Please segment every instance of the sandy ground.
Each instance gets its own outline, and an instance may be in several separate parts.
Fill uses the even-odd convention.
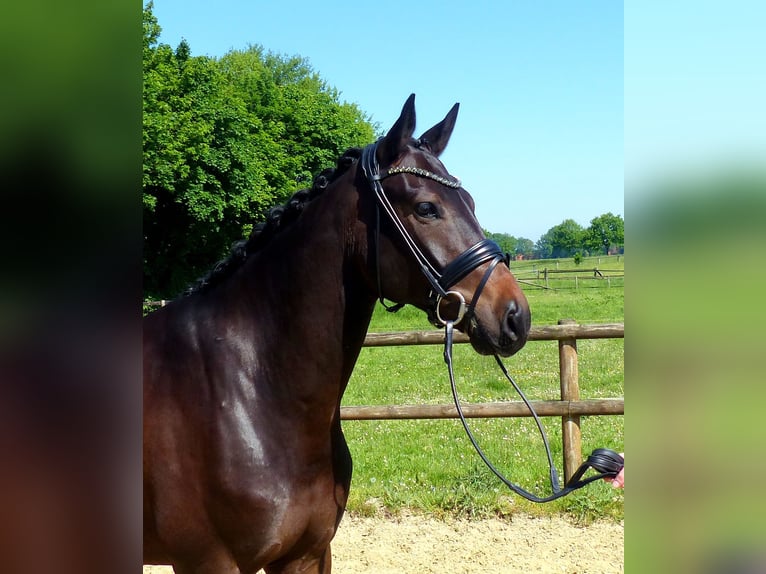
[[[513,518],[469,521],[445,521],[419,516],[407,516],[399,518],[362,518],[346,515],[333,542],[333,574],[375,573],[380,574],[418,574],[452,572],[456,574],[479,573],[486,574],[521,573],[611,574],[624,572],[623,559],[624,525],[610,522],[599,522],[586,527],[579,527],[562,518],[534,518],[519,516]],[[171,567],[144,567],[143,574],[172,574]]]

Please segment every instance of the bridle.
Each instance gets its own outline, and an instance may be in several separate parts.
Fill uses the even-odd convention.
[[[441,316],[440,305],[443,299],[451,297],[456,298],[459,306],[457,316],[451,320],[457,323],[464,319],[468,322],[473,315],[478,300],[495,267],[502,261],[508,263],[508,257],[494,241],[485,238],[468,248],[440,271],[432,264],[406,229],[383,190],[381,181],[391,176],[405,173],[427,178],[454,189],[461,188],[460,180],[447,178],[424,169],[410,166],[396,166],[381,173],[376,156],[378,141],[365,147],[362,152],[361,159],[362,170],[376,197],[376,211],[375,240],[378,292],[380,303],[390,311],[398,311],[404,304],[390,306],[385,303],[381,287],[379,241],[380,227],[380,211],[384,211],[418,264],[421,270],[432,288],[428,296],[429,304],[429,316],[436,319],[435,324],[442,327],[446,322]],[[471,300],[467,306],[462,293],[449,289],[488,260],[490,263]]]
[[[406,229],[384,192],[381,181],[396,174],[409,174],[429,179],[450,188],[457,189],[462,186],[459,180],[442,176],[421,168],[410,166],[395,166],[381,173],[376,155],[378,141],[362,149],[361,166],[365,177],[376,197],[375,249],[378,296],[381,303],[387,310],[394,312],[402,308],[404,304],[387,305],[382,294],[380,266],[380,211],[384,211],[413,256],[431,287],[429,295],[429,315],[436,326],[445,327],[445,343],[444,358],[447,365],[453,397],[459,417],[470,441],[485,464],[512,491],[533,502],[548,502],[566,495],[596,480],[615,477],[624,465],[624,460],[619,454],[608,449],[595,449],[564,486],[560,488],[558,474],[555,467],[547,437],[541,422],[533,407],[495,353],[495,358],[501,370],[529,409],[541,434],[548,460],[552,495],[545,497],[539,497],[526,491],[506,478],[490,461],[477,442],[462,411],[455,381],[452,361],[453,327],[463,319],[468,323],[472,318],[479,298],[494,269],[502,261],[509,267],[509,256],[492,240],[485,238],[468,248],[440,271],[432,264]],[[474,270],[486,262],[490,263],[467,306],[462,293],[449,289]],[[443,299],[456,298],[459,306],[455,319],[441,318],[440,305]],[[582,477],[591,466],[598,473],[584,479]]]

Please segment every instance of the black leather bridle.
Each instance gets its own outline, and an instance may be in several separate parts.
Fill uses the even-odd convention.
[[[623,467],[625,460],[617,453],[608,449],[595,449],[569,480],[562,489],[544,428],[532,405],[510,375],[499,357],[495,354],[495,359],[503,373],[529,409],[541,434],[548,460],[552,495],[545,497],[539,497],[526,491],[506,478],[491,462],[481,448],[473,435],[461,408],[454,376],[452,361],[453,327],[462,320],[471,321],[479,298],[490,276],[498,264],[503,261],[509,267],[509,258],[495,242],[485,238],[468,248],[440,271],[430,262],[404,226],[384,192],[381,181],[390,176],[405,173],[427,178],[454,189],[462,187],[459,180],[448,178],[420,168],[408,166],[398,166],[381,172],[376,158],[377,142],[364,147],[361,157],[361,168],[376,197],[376,222],[375,226],[376,270],[379,300],[388,311],[396,311],[405,305],[400,303],[390,306],[385,303],[381,288],[379,247],[380,211],[384,211],[419,265],[431,288],[428,298],[430,303],[429,315],[436,325],[445,327],[445,343],[444,358],[447,365],[454,400],[458,414],[469,439],[482,460],[495,475],[514,492],[533,502],[549,502],[570,493],[596,480],[615,477]],[[449,289],[474,270],[489,261],[489,265],[467,306],[461,293]],[[441,318],[440,307],[441,301],[449,297],[456,298],[460,307],[454,320]],[[598,473],[583,479],[584,474],[591,467]]]
[[[380,222],[380,210],[384,211],[419,265],[421,270],[431,287],[428,299],[430,303],[429,316],[436,319],[435,324],[442,327],[447,322],[441,317],[440,306],[441,300],[451,297],[457,299],[459,306],[457,317],[451,320],[458,324],[462,319],[470,320],[482,291],[495,267],[501,262],[508,264],[508,257],[496,243],[490,239],[484,238],[463,252],[440,271],[432,264],[406,229],[384,192],[381,181],[393,175],[407,173],[434,180],[443,185],[456,189],[462,186],[458,180],[450,179],[420,168],[410,167],[397,167],[381,172],[377,160],[376,153],[378,142],[365,146],[362,152],[361,159],[362,170],[376,197],[376,223],[375,228],[376,270],[379,300],[390,311],[395,311],[401,308],[402,304],[390,306],[385,303],[381,286],[379,246]],[[463,295],[456,291],[450,291],[451,287],[487,261],[491,262],[467,307]]]

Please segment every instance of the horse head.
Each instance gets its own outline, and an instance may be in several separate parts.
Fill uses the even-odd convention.
[[[444,119],[414,139],[415,111],[413,93],[404,105],[400,116],[386,136],[363,150],[361,161],[363,176],[375,193],[374,213],[368,225],[372,282],[382,302],[384,297],[400,304],[411,304],[426,311],[434,324],[454,323],[455,327],[467,333],[475,350],[482,354],[512,355],[524,346],[530,329],[531,317],[527,300],[508,267],[508,259],[496,244],[485,237],[474,213],[474,201],[457,179],[451,176],[439,158],[449,142],[458,112],[458,103],[451,109]]]

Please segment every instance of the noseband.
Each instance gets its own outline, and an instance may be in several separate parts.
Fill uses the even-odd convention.
[[[379,253],[380,209],[384,211],[399,233],[431,286],[431,290],[428,297],[430,303],[429,314],[437,326],[444,326],[448,322],[441,317],[440,306],[442,300],[451,297],[457,299],[459,307],[457,318],[450,320],[458,324],[462,319],[471,320],[479,298],[492,272],[501,261],[508,265],[509,258],[495,242],[486,238],[476,243],[458,256],[440,271],[432,264],[406,229],[384,192],[381,181],[396,174],[409,174],[433,180],[442,185],[455,189],[460,188],[461,184],[459,180],[448,178],[414,166],[395,166],[381,173],[376,156],[377,142],[364,147],[361,157],[361,166],[365,176],[376,196],[376,218],[375,235],[377,276],[379,300],[386,309],[393,312],[402,308],[404,304],[386,305],[381,288],[380,259]],[[489,261],[490,264],[468,305],[460,292],[449,289],[475,269]]]
[[[449,188],[457,189],[461,187],[460,181],[448,178],[415,166],[395,166],[381,173],[376,156],[377,142],[364,147],[361,157],[361,168],[376,197],[376,216],[375,235],[378,293],[381,304],[388,310],[394,312],[402,308],[404,304],[386,305],[381,288],[379,242],[381,208],[386,213],[417,262],[431,286],[429,313],[436,326],[445,326],[445,345],[444,358],[448,368],[452,392],[457,412],[469,439],[482,460],[499,479],[514,492],[533,502],[547,502],[559,498],[596,480],[616,476],[625,462],[620,455],[610,449],[595,449],[565,485],[563,489],[559,486],[559,480],[544,428],[534,409],[520,388],[509,374],[499,357],[495,354],[495,359],[503,373],[529,409],[541,434],[548,460],[551,486],[553,494],[547,497],[539,497],[530,493],[508,480],[490,461],[478,444],[471,431],[461,408],[454,377],[452,358],[453,326],[465,318],[467,324],[472,318],[479,298],[492,272],[501,260],[509,267],[509,258],[494,241],[485,238],[470,247],[439,271],[431,263],[406,229],[385,194],[381,182],[385,178],[398,174],[409,174],[430,179]],[[449,289],[474,270],[489,260],[489,264],[467,307],[462,293]],[[455,319],[443,319],[440,313],[440,302],[449,297],[457,298],[459,309]],[[591,467],[596,470],[598,474],[583,479],[583,474]]]

